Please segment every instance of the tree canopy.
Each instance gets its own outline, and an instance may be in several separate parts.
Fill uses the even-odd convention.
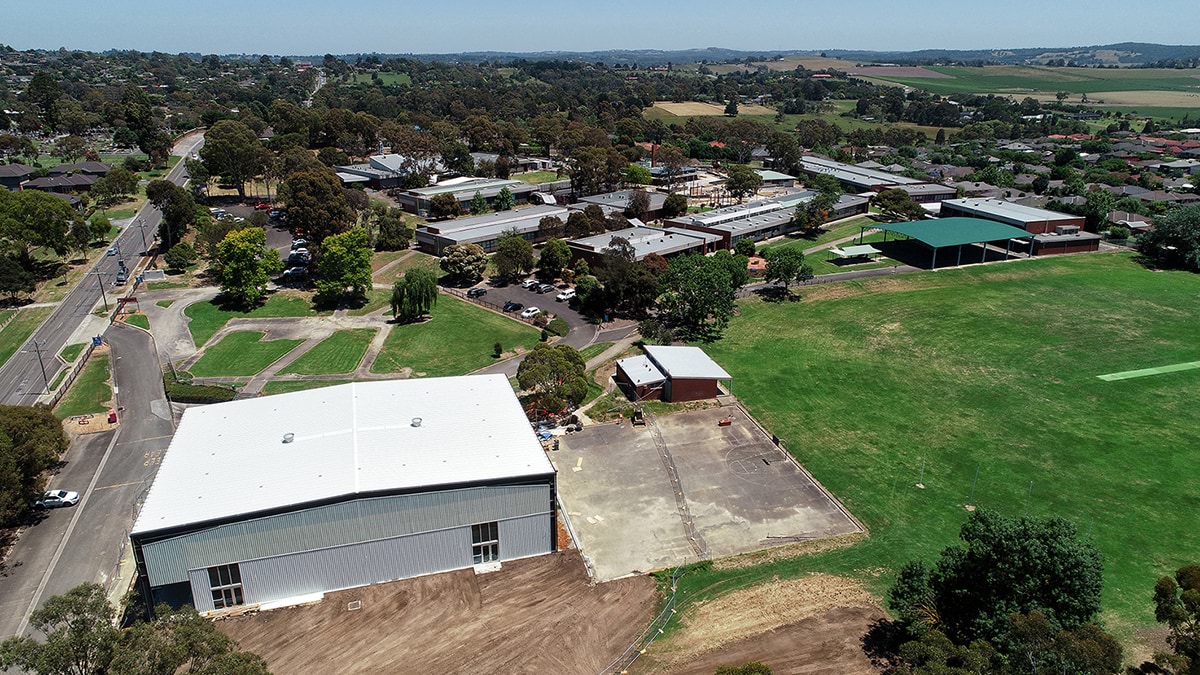
[[[40,491],[42,473],[53,466],[68,446],[61,424],[48,408],[40,406],[0,406],[0,525],[9,525],[27,512],[31,501]]]
[[[359,225],[345,232],[331,235],[324,240],[319,266],[320,275],[314,284],[322,301],[329,302],[340,297],[363,298],[371,287],[372,272],[371,265],[372,254],[366,230]]]
[[[1174,210],[1163,216],[1155,219],[1155,227],[1138,237],[1138,247],[1141,252],[1151,258],[1161,267],[1187,270],[1193,272],[1200,272],[1200,206],[1191,206]]]
[[[287,205],[288,222],[289,226],[302,232],[312,245],[319,249],[326,237],[346,231],[355,223],[356,216],[345,196],[337,176],[331,172],[323,170],[303,170],[287,176],[280,190],[280,196]]]
[[[762,177],[751,167],[744,165],[733,165],[728,168],[726,187],[729,193],[740,201],[753,194],[763,185]]]
[[[482,277],[487,265],[487,255],[479,245],[471,243],[451,245],[445,248],[440,262],[441,268],[454,280],[460,282],[474,282]]]
[[[245,195],[245,183],[263,172],[267,158],[266,153],[254,131],[241,122],[234,120],[221,120],[205,132],[205,142],[200,151],[200,156],[209,174],[213,176],[219,176],[221,180],[235,188],[242,199]]]
[[[562,344],[552,346],[541,342],[528,354],[518,367],[517,379],[522,389],[532,392],[527,404],[530,408],[551,413],[559,413],[581,403],[587,392],[587,381],[584,361],[578,350],[568,345]]]
[[[897,219],[914,220],[921,218],[925,215],[924,209],[912,199],[908,193],[898,188],[891,188],[880,191],[877,196],[872,199],[872,203],[886,215]]]
[[[536,263],[533,247],[530,242],[515,231],[509,231],[502,234],[496,245],[496,250],[493,260],[498,274],[502,277],[506,277],[527,273],[533,270]]]
[[[280,272],[283,266],[279,253],[275,250],[266,246],[265,232],[257,227],[230,231],[218,245],[216,259],[222,294],[232,302],[243,307],[248,307],[256,303],[265,295],[267,283],[272,276]]]
[[[766,281],[783,285],[786,293],[792,283],[802,283],[813,278],[813,269],[806,261],[803,252],[799,249],[791,247],[780,247],[767,251],[764,255],[767,262],[764,276]]]
[[[411,322],[428,313],[436,303],[438,294],[436,274],[431,270],[420,268],[415,268],[405,273],[393,286],[390,302],[393,317],[402,322]]]
[[[695,254],[676,257],[671,260],[667,272],[660,277],[660,317],[666,320],[681,336],[707,340],[715,339],[724,330],[733,314],[737,282],[729,266],[716,258]]]

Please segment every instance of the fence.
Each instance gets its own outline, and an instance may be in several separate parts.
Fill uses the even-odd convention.
[[[96,345],[93,341],[89,341],[86,346],[84,351],[80,353],[72,364],[66,376],[51,395],[48,404],[51,408],[55,407],[69,389],[71,385],[88,360]]]
[[[617,675],[623,673],[643,654],[645,650],[659,635],[663,634],[667,625],[674,616],[676,603],[679,578],[684,574],[684,567],[678,567],[672,572],[670,594],[663,608],[655,618],[627,649],[597,675]]]

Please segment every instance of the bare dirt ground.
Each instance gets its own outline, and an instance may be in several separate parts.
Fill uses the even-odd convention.
[[[710,103],[696,102],[686,102],[682,103],[670,102],[656,102],[653,106],[676,116],[719,116],[724,115],[724,106]],[[739,115],[774,115],[776,111],[765,106],[750,104],[739,104]]]
[[[856,67],[849,69],[851,74],[883,77],[904,78],[928,78],[933,79],[950,78],[951,76],[922,67],[908,66],[870,66],[866,67]]]
[[[665,641],[653,645],[647,659],[637,670],[644,673],[707,674],[721,666],[757,660],[768,664],[777,675],[796,673],[815,674],[878,673],[864,654],[861,641],[873,622],[885,616],[873,597],[855,580],[820,574],[808,577],[768,583],[720,596],[689,611],[680,629]]]
[[[1099,105],[1126,106],[1175,107],[1185,107],[1200,108],[1200,92],[1140,90],[1136,91],[1108,92],[1089,94],[1089,100],[1093,103]],[[1027,95],[1044,102],[1056,101],[1054,93],[1046,92],[1035,92]]]
[[[245,648],[265,658],[273,672],[292,674],[367,673],[597,673],[626,648],[651,620],[657,603],[654,580],[639,576],[601,585],[590,585],[578,553],[574,551],[504,563],[503,570],[477,577],[471,569],[326,594],[321,603],[218,621],[218,627]],[[361,601],[361,609],[348,611],[348,602]]]

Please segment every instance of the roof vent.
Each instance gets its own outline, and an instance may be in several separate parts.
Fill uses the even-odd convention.
[[[285,433],[281,441],[285,444],[292,443],[294,440],[294,433]]]
[[[422,418],[418,417],[414,417],[411,421],[411,426],[414,427],[420,427],[422,422]]]

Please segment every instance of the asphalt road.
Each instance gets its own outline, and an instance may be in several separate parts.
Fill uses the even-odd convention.
[[[144,231],[148,242],[152,244],[161,219],[161,212],[147,203],[118,235],[114,243],[120,250],[120,255],[101,257],[89,271],[89,275],[68,294],[34,333],[30,339],[43,342],[43,352],[48,360],[53,359],[84,320],[101,300],[100,284],[103,283],[110,307],[116,297],[126,289],[114,287],[115,276],[119,266],[118,261],[124,260],[129,268],[136,267],[139,252],[143,250],[143,239],[139,221],[145,225]],[[32,405],[43,392],[45,385],[37,356],[27,343],[0,368],[0,403],[12,405]],[[202,145],[204,136],[197,134],[181,140],[172,151],[175,155],[188,156]],[[167,175],[168,179],[180,185],[185,184],[187,179],[184,161],[180,161]]]
[[[175,429],[163,388],[153,342],[147,332],[118,323],[110,326],[105,335],[110,344],[121,423],[116,431],[84,436],[75,441],[67,453],[65,466],[52,480],[50,486],[81,492],[81,501],[76,507],[53,510],[23,533],[13,547],[0,582],[0,638],[26,632],[27,614],[50,598],[87,581],[97,582],[107,588],[118,568],[136,515]]]
[[[481,299],[502,307],[507,301],[515,301],[527,307],[537,307],[547,313],[553,313],[567,322],[570,330],[561,342],[579,349],[591,343],[596,335],[596,327],[566,302],[559,302],[554,300],[560,289],[548,293],[540,294],[533,290],[521,288],[518,283],[502,286],[480,285],[489,291]],[[514,376],[522,358],[518,357],[494,365],[485,369],[480,373]],[[513,314],[519,314],[520,310]]]

